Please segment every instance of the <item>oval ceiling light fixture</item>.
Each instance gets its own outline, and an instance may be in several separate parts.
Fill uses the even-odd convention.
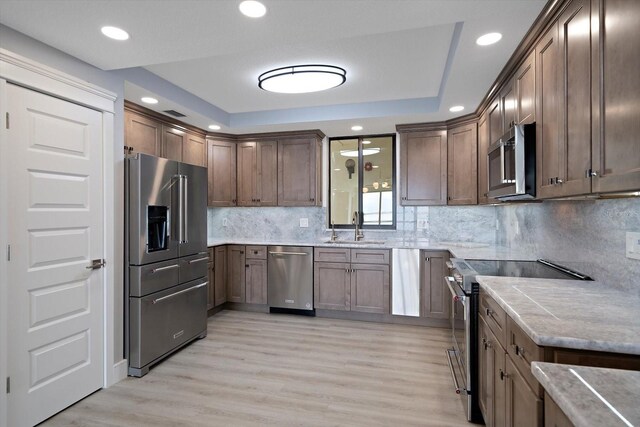
[[[363,140],[362,143],[363,144],[367,145],[372,143],[371,142],[370,140]]]
[[[359,131],[363,130],[363,127],[359,125],[355,125],[351,127],[351,130],[354,131]]]
[[[103,26],[101,29],[102,34],[112,39],[120,41],[128,40],[130,36],[126,31],[120,28],[112,26]]]
[[[480,36],[476,41],[476,43],[481,46],[485,46],[493,44],[498,42],[502,37],[502,33],[493,32]]]
[[[358,157],[359,155],[359,151],[357,150],[340,150],[340,155],[344,157]],[[380,152],[380,148],[366,148],[362,149],[362,155],[365,156],[370,155],[377,154]],[[371,166],[374,167],[376,166]]]
[[[342,85],[346,80],[346,70],[337,66],[315,64],[317,65],[301,65],[282,67],[265,72],[258,77],[258,85],[261,89],[272,92],[293,94],[296,93],[308,93],[321,91],[333,88]]]
[[[464,110],[464,106],[458,105],[457,106],[453,106],[448,110],[451,112],[459,112]]]
[[[208,126],[209,129],[214,130],[220,130],[221,128],[221,126],[213,124],[212,124]]]
[[[156,99],[152,97],[142,97],[141,100],[143,103],[150,104],[157,104],[159,101]]]
[[[247,0],[239,3],[239,9],[241,13],[248,17],[254,18],[258,18],[263,17],[266,13],[267,9],[263,4],[258,1],[252,0]]]

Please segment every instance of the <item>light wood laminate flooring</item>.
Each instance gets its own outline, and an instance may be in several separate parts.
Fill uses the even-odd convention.
[[[235,311],[224,311],[208,319],[208,337],[193,343],[155,367],[143,378],[128,378],[109,388],[97,392],[45,422],[43,426],[293,426],[468,426],[459,397],[454,392],[445,352],[449,344],[449,332],[445,329]]]

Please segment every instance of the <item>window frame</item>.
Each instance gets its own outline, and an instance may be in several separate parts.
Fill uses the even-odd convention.
[[[369,230],[397,230],[397,205],[396,200],[397,194],[396,190],[398,185],[396,157],[396,133],[388,134],[356,135],[333,137],[329,138],[328,143],[328,159],[327,163],[328,171],[327,222],[328,228],[332,228],[331,220],[332,212],[332,199],[331,194],[332,190],[331,175],[332,177],[331,156],[331,143],[335,140],[358,140],[358,186],[359,192],[358,196],[359,228]],[[391,191],[392,195],[392,225],[363,225],[364,215],[362,214],[363,202],[364,170],[363,147],[362,141],[372,138],[384,138],[391,137],[392,153],[392,171],[393,183]],[[335,224],[335,229],[355,229],[355,224]]]

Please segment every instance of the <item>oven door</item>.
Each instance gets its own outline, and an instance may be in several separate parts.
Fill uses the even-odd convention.
[[[452,277],[446,277],[445,280],[451,295],[451,313],[450,317],[452,336],[452,341],[456,356],[457,362],[460,367],[462,377],[458,384],[462,389],[466,389],[467,380],[466,376],[468,364],[467,357],[469,330],[469,314],[468,299],[465,295],[462,290]]]

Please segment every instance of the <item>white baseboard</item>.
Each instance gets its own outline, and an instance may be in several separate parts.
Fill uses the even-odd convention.
[[[127,376],[127,372],[128,364],[126,359],[124,359],[113,365],[111,377],[108,380],[106,387],[109,387],[126,378]]]

